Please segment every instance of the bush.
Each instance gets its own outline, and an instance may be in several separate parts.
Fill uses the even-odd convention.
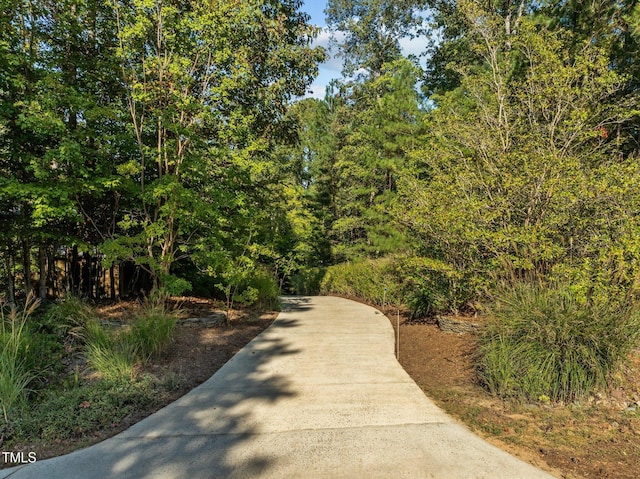
[[[394,270],[403,285],[403,298],[410,310],[413,317],[424,317],[443,312],[458,311],[468,304],[474,296],[474,292],[468,280],[458,271],[442,261],[423,257],[408,257],[394,261]]]
[[[323,294],[334,294],[357,297],[376,305],[391,304],[408,306],[413,317],[423,317],[442,312],[456,311],[468,305],[475,294],[475,290],[469,280],[444,262],[428,258],[411,256],[412,257],[390,257],[338,264],[322,270],[319,292]]]
[[[266,269],[258,269],[249,281],[249,287],[256,291],[255,299],[253,304],[261,308],[272,310],[280,310],[279,291],[279,286],[275,277]]]
[[[318,267],[310,267],[308,268],[301,268],[296,273],[291,276],[289,288],[293,294],[300,295],[315,295],[320,293],[322,281],[328,268]]]
[[[532,400],[547,397],[554,401],[570,402],[581,398],[598,388],[606,386],[616,368],[639,340],[640,318],[637,309],[631,306],[621,308],[617,302],[592,304],[578,300],[567,285],[559,283],[548,285],[520,283],[502,289],[498,295],[492,310],[493,318],[482,335],[478,361],[478,371],[481,382],[493,393],[500,396]]]
[[[252,264],[243,268],[230,267],[236,269],[235,273],[228,273],[223,283],[217,284],[217,288],[225,294],[229,309],[235,302],[246,306],[256,306],[260,308],[274,310],[279,310],[280,306],[279,297],[279,286],[277,280],[269,270],[262,266],[256,266]]]
[[[392,259],[386,258],[382,259],[368,260],[338,264],[327,268],[326,273],[322,279],[320,286],[320,294],[333,294],[356,297],[375,305],[402,304],[402,287],[394,272]]]

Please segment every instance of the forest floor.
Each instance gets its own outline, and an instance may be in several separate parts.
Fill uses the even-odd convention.
[[[385,311],[395,329],[399,317],[400,329],[400,363],[426,394],[451,415],[493,444],[559,477],[570,478],[636,478],[640,466],[640,352],[633,353],[617,380],[617,387],[580,405],[558,406],[551,405],[507,403],[489,395],[475,381],[472,359],[477,344],[474,334],[454,334],[441,331],[435,323],[410,321],[404,312],[388,309]],[[139,408],[119,422],[72,440],[47,444],[40,442],[30,445],[31,450],[37,450],[38,459],[64,454],[114,435],[179,397],[206,380],[247,343],[273,321],[278,312],[234,311],[229,325],[177,324],[174,341],[165,355],[146,366],[142,373],[171,380],[176,386],[165,392],[148,408]],[[180,303],[184,317],[203,317],[221,309],[214,302],[185,297]],[[127,302],[101,308],[101,315],[107,319],[125,319],[133,306]]]

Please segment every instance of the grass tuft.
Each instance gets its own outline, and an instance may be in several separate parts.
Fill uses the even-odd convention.
[[[637,343],[639,336],[640,317],[636,308],[629,306],[622,308],[604,304],[595,305],[579,301],[565,284],[543,285],[529,283],[519,283],[503,288],[498,295],[492,311],[493,319],[488,325],[481,339],[478,364],[479,379],[490,392],[499,396],[538,401],[541,397],[556,402],[569,402],[583,398],[598,388],[605,387],[620,363]]]
[[[172,342],[174,330],[177,320],[177,312],[171,310],[166,306],[166,302],[162,298],[156,299],[152,298],[135,316],[130,329],[126,334],[125,340],[130,343],[135,350],[138,357],[145,362],[152,357],[159,354]]]
[[[35,379],[35,373],[28,368],[28,358],[30,343],[30,333],[26,325],[26,321],[40,304],[36,298],[28,297],[24,307],[20,312],[13,304],[8,309],[8,313],[5,312],[5,305],[0,306],[0,406],[5,424],[9,424],[9,410],[25,402],[30,383]]]
[[[110,380],[130,379],[134,377],[137,358],[136,346],[129,339],[124,331],[117,331],[108,329],[97,321],[91,321],[86,325],[85,338],[85,357],[88,365],[105,379]]]
[[[166,296],[161,293],[150,298],[140,311],[136,313],[129,329],[108,327],[95,320],[87,322],[83,334],[85,345],[85,357],[90,367],[101,374],[104,379],[117,380],[127,378],[131,379],[135,374],[135,369],[138,362],[147,362],[150,358],[158,355],[171,343],[177,318],[177,312],[169,309],[166,304]]]

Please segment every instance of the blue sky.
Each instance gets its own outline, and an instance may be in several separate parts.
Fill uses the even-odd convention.
[[[307,95],[317,98],[324,98],[326,85],[332,80],[341,76],[342,63],[339,59],[331,58],[319,67],[319,75],[315,80],[308,90],[312,92]],[[311,23],[317,26],[326,27],[324,10],[327,2],[323,1],[306,0],[301,9],[311,16]],[[329,34],[325,28],[318,36],[315,43],[328,49],[329,43]]]
[[[341,77],[342,61],[332,57],[319,66],[319,75],[308,89],[308,96],[318,98],[324,98],[326,85],[333,79]],[[319,34],[316,40],[315,44],[324,46],[328,51],[330,35],[326,28],[324,9],[326,8],[326,1],[322,0],[305,0],[301,10],[309,14],[311,17],[310,23],[325,28]],[[425,50],[427,43],[427,38],[408,39],[403,40],[400,42],[404,55],[413,54],[418,56]]]

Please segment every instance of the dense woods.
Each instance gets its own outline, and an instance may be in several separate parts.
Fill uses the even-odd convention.
[[[317,33],[299,0],[206,1],[148,0],[1,0],[0,52],[0,292],[6,303],[22,303],[30,294],[45,300],[76,296],[93,299],[190,293],[249,303],[281,293],[338,293],[358,296],[378,304],[405,304],[417,317],[443,313],[489,313],[499,319],[484,339],[479,377],[496,394],[571,400],[602,383],[639,336],[637,305],[640,282],[640,172],[639,160],[640,8],[636,1],[329,0],[326,11],[336,54],[344,60],[343,78],[331,82],[323,99],[303,98],[327,53],[312,43]],[[402,41],[428,39],[422,56],[403,56]],[[504,378],[495,377],[502,363],[511,365]],[[531,372],[534,361],[545,367],[542,373]]]
[[[419,311],[475,310],[477,301],[487,298],[499,282],[519,280],[563,283],[583,302],[630,302],[637,292],[638,266],[638,115],[637,102],[638,8],[635,2],[396,2],[331,0],[327,10],[329,26],[344,33],[337,52],[345,59],[345,79],[334,83],[323,100],[307,99],[292,106],[302,125],[298,156],[307,179],[306,194],[329,243],[333,262],[371,260],[393,256],[392,263],[381,261],[401,286],[403,299]],[[425,69],[418,58],[402,58],[400,39],[430,36]]]
[[[116,296],[112,282],[119,281],[123,293],[163,286],[176,293],[191,289],[196,273],[226,284],[220,277],[239,263],[272,262],[276,254],[273,231],[285,214],[282,194],[273,187],[286,175],[286,165],[274,156],[275,148],[295,135],[285,113],[292,99],[304,93],[325,53],[310,46],[315,30],[299,10],[300,2],[128,2],[76,1],[28,2],[3,1],[2,49],[0,81],[1,105],[2,288],[9,302],[34,290],[41,299],[75,292],[92,297]]]

